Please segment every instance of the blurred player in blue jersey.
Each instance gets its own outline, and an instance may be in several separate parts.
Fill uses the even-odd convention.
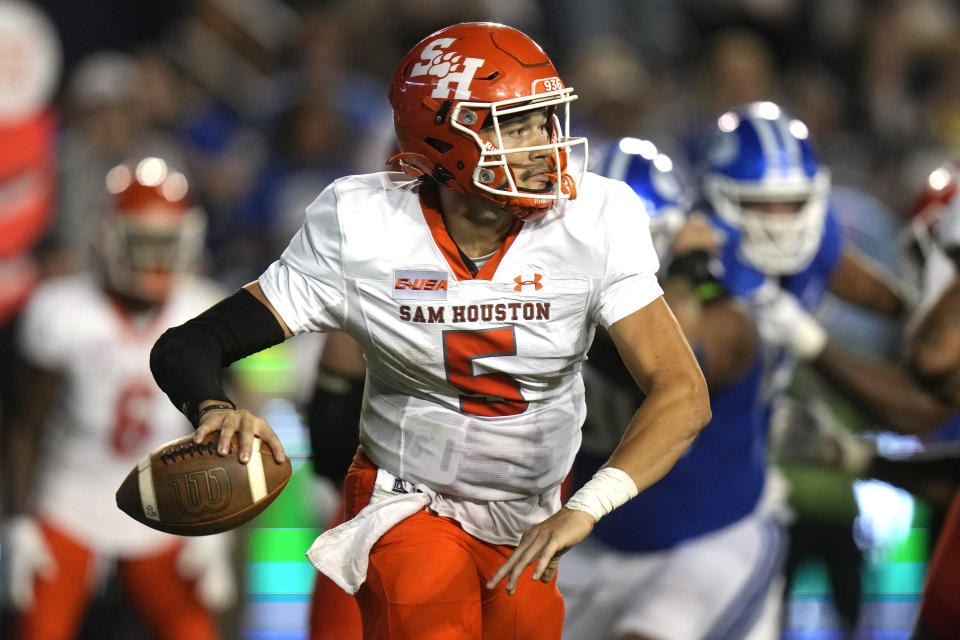
[[[628,182],[644,201],[651,216],[651,232],[663,265],[660,275],[667,300],[699,357],[709,387],[714,418],[675,466],[662,480],[627,503],[615,518],[600,522],[587,542],[567,554],[561,562],[558,581],[566,603],[564,638],[638,638],[773,637],[779,626],[779,589],[776,584],[786,535],[778,518],[776,489],[764,496],[766,471],[764,455],[762,412],[758,410],[763,368],[756,332],[744,304],[727,294],[712,269],[722,238],[701,214],[689,215],[689,192],[669,158],[647,141],[627,138],[607,156],[603,173]],[[629,389],[629,373],[616,363],[616,350],[602,334],[591,349],[586,379],[588,408],[582,447],[571,480],[577,487],[602,463],[605,453],[616,444],[615,424],[617,416],[634,412],[643,399]]]
[[[700,171],[702,192],[714,215],[713,219],[728,237],[723,250],[724,282],[731,292],[749,302],[762,337],[767,378],[761,402],[769,417],[773,404],[789,383],[797,363],[823,347],[827,334],[809,316],[828,291],[846,302],[891,318],[901,317],[905,305],[898,285],[843,239],[838,217],[831,203],[829,170],[818,162],[806,126],[771,102],[756,102],[721,114],[712,126],[695,161]],[[794,567],[806,548],[816,548],[828,558],[857,553],[850,526],[835,530],[829,540],[813,526],[817,540],[811,540],[811,531],[802,519],[790,525],[791,552],[788,567]],[[859,569],[855,561],[847,567],[848,581],[835,574],[836,605],[844,625],[851,629],[856,625],[859,609]],[[853,447],[841,451],[840,465],[853,472],[866,463],[864,454]],[[791,322],[797,329],[788,333],[783,331],[779,319]]]
[[[778,636],[782,582],[779,578],[785,540],[781,518],[782,492],[766,466],[765,449],[773,402],[790,381],[797,355],[818,350],[827,337],[813,321],[786,340],[769,318],[815,308],[827,290],[852,303],[894,317],[904,307],[896,287],[864,258],[843,244],[838,223],[829,203],[830,172],[818,164],[803,123],[785,115],[777,105],[767,102],[749,104],[718,116],[693,162],[713,227],[720,237],[716,252],[720,269],[710,269],[709,241],[689,243],[699,218],[693,215],[675,237],[660,272],[667,298],[699,357],[711,390],[712,420],[671,472],[595,529],[590,544],[571,551],[561,563],[560,585],[567,601],[566,638],[614,638],[618,640],[664,640],[700,638],[770,638]],[[641,195],[661,180],[655,154],[633,153],[628,162],[623,157],[635,143],[625,143],[607,162],[607,175],[626,180]],[[601,355],[598,340],[588,394],[594,406],[630,410],[628,399],[614,400],[617,375]],[[598,410],[588,415],[586,429],[605,424],[609,416]],[[590,441],[586,431],[579,464],[589,468]],[[651,211],[661,210],[665,203],[647,199]],[[685,292],[687,296],[670,298],[670,293]]]

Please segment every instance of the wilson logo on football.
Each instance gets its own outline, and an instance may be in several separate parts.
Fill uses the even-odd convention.
[[[394,270],[394,280],[392,298],[398,299],[446,300],[448,288],[448,273],[444,271],[420,270]]]
[[[223,510],[229,505],[231,496],[231,489],[229,477],[225,469],[220,466],[212,469],[202,470],[170,476],[169,481],[175,492],[178,508],[185,514],[196,516],[208,512],[217,512]]]
[[[416,77],[424,75],[431,75],[439,78],[437,85],[431,94],[432,98],[444,100],[450,98],[451,85],[455,84],[453,99],[460,100],[466,100],[470,98],[470,85],[477,71],[485,63],[484,59],[465,57],[455,52],[444,50],[457,40],[452,38],[440,38],[428,44],[423,50],[420,55],[422,61],[414,66],[410,73],[410,77]]]
[[[514,290],[518,292],[522,291],[524,286],[533,286],[535,291],[539,291],[544,286],[541,282],[543,276],[539,273],[534,273],[532,280],[523,280],[522,276],[517,275],[514,279],[515,284]]]

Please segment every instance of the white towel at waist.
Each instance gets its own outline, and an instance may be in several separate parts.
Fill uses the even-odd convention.
[[[436,494],[426,487],[402,481],[384,469],[379,468],[370,501],[356,516],[317,537],[306,555],[315,568],[326,575],[348,593],[355,594],[366,578],[370,550],[377,540],[398,523],[426,507],[436,498]]]

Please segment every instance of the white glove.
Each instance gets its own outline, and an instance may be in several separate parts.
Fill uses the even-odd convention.
[[[32,606],[34,601],[34,583],[37,576],[49,580],[55,577],[58,568],[37,521],[30,516],[20,515],[12,518],[3,523],[2,530],[3,579],[6,601],[18,610],[25,610]]]
[[[207,536],[188,537],[176,561],[176,570],[184,577],[195,582],[198,596],[203,604],[212,610],[219,611],[226,609],[236,601],[237,594],[236,579],[232,559],[234,535],[230,532]]]
[[[751,299],[751,305],[759,336],[764,343],[783,346],[800,360],[811,360],[816,358],[826,345],[828,338],[826,331],[802,306],[794,295],[774,284],[770,283],[759,288]]]

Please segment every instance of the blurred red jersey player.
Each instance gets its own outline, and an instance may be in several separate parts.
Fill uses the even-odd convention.
[[[208,537],[183,540],[149,529],[129,518],[116,507],[114,493],[132,466],[158,444],[189,433],[189,423],[169,404],[151,379],[148,362],[149,348],[164,329],[204,309],[221,296],[216,286],[189,273],[201,254],[205,225],[203,214],[188,202],[186,177],[155,157],[113,168],[106,177],[105,202],[97,235],[95,268],[90,272],[47,280],[38,287],[23,313],[18,344],[28,368],[23,409],[13,424],[9,457],[12,514],[4,523],[6,592],[18,612],[15,638],[43,640],[74,637],[96,586],[97,568],[103,561],[115,561],[127,593],[158,639],[218,638],[213,609],[231,603],[236,590],[228,561],[229,538]]]

